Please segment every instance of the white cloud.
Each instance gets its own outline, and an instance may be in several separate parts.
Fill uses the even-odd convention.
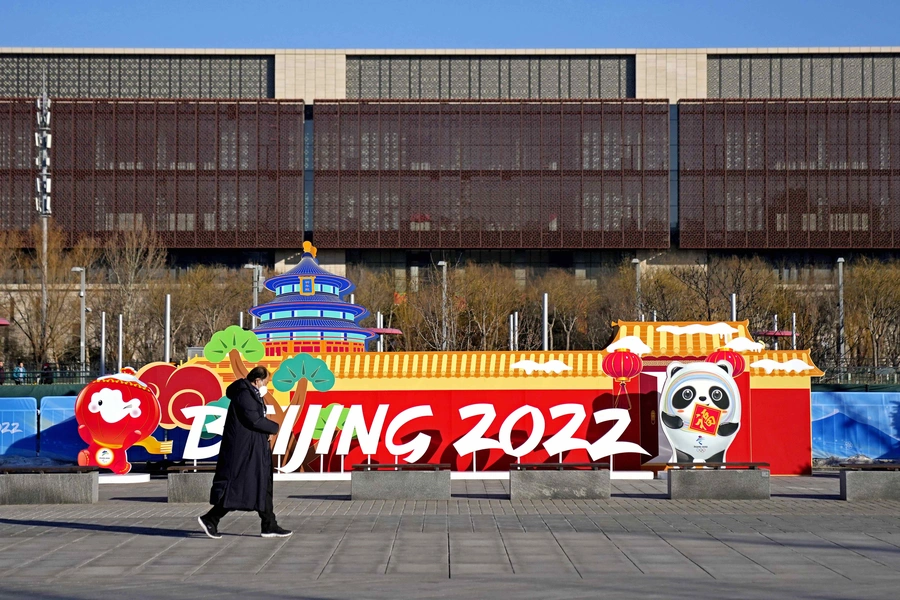
[[[510,369],[519,369],[523,370],[529,375],[536,371],[548,373],[554,373],[558,374],[564,371],[568,371],[573,368],[562,361],[554,359],[542,364],[536,362],[531,360],[523,360],[510,365]]]
[[[756,368],[763,369],[767,374],[771,374],[774,370],[789,372],[787,373],[795,372],[800,373],[800,372],[813,369],[813,367],[799,359],[794,359],[784,362],[780,362],[770,359],[763,359],[750,364],[750,368]]]
[[[658,327],[658,331],[670,333],[673,335],[691,335],[696,334],[717,335],[722,336],[730,334],[738,333],[738,330],[723,322],[719,322],[711,325],[705,325],[697,323],[684,326],[676,326],[666,325]]]
[[[743,337],[737,337],[726,344],[722,347],[738,352],[761,352],[764,348],[764,344],[759,342],[755,342]]]
[[[625,349],[639,355],[649,354],[652,350],[649,346],[644,343],[638,336],[625,336],[609,345],[606,349],[607,351],[612,352],[619,349]]]

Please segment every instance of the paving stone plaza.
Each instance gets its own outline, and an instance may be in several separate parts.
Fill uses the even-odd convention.
[[[157,597],[214,598],[246,597],[273,598],[620,598],[897,598],[900,581],[900,501],[840,502],[838,476],[826,474],[809,477],[773,477],[771,501],[677,501],[666,499],[666,481],[614,481],[611,500],[510,502],[506,481],[453,481],[451,501],[350,501],[350,482],[276,482],[275,495],[280,524],[296,532],[288,539],[260,539],[258,517],[253,513],[234,513],[222,520],[222,540],[210,540],[199,531],[195,518],[208,507],[197,504],[167,504],[164,479],[138,485],[101,485],[100,502],[92,505],[4,506],[0,512],[0,597],[87,598]]]

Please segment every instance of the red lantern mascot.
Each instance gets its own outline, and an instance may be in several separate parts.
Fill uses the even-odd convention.
[[[150,436],[160,424],[160,409],[158,401],[151,388],[137,378],[133,369],[127,368],[118,374],[102,377],[88,384],[81,392],[76,400],[75,411],[79,435],[89,447],[79,452],[78,464],[84,466],[96,466],[112,470],[115,474],[127,474],[132,465],[127,461],[127,449],[134,445],[142,446],[152,454],[170,454],[172,449],[172,442],[160,442]]]
[[[620,384],[619,390],[617,390],[614,407],[618,407],[619,397],[624,391],[628,404],[627,409],[631,409],[630,397],[628,398],[626,387],[627,382],[639,374],[643,368],[643,361],[639,355],[625,348],[619,348],[604,357],[602,363],[602,370]]]

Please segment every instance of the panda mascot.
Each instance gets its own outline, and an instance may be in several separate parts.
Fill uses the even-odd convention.
[[[716,363],[698,362],[686,363],[672,362],[667,369],[667,376],[661,391],[659,412],[665,435],[673,449],[673,455],[670,462],[724,462],[726,452],[740,427],[741,403],[738,387],[732,375],[732,365],[725,360]]]

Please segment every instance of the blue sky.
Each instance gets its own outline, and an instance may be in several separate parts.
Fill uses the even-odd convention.
[[[0,0],[0,46],[62,47],[291,48],[644,48],[667,47],[900,46],[900,0],[551,0],[317,0]]]

